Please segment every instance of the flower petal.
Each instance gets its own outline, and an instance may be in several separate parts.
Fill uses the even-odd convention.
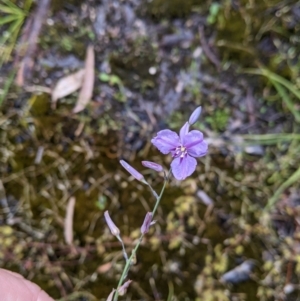
[[[187,153],[191,156],[196,157],[201,157],[207,154],[208,149],[208,145],[206,141],[203,140],[203,141],[198,144],[191,147],[187,149]]]
[[[189,129],[190,124],[188,122],[187,121],[182,127],[180,130],[179,134],[181,142],[183,142],[184,137],[187,133],[188,135]]]
[[[199,157],[204,156],[207,152],[208,147],[207,143],[203,140],[203,135],[200,131],[194,130],[192,131],[190,131],[186,136],[185,134],[183,144],[187,149],[187,151],[189,155],[195,157]]]
[[[201,132],[197,130],[193,130],[183,136],[183,145],[187,148],[189,148],[203,141],[203,136],[202,132]]]
[[[183,158],[181,158],[179,157],[174,159],[171,164],[172,172],[174,176],[177,180],[183,180],[187,177],[189,176],[195,171],[197,163],[196,159],[188,155]]]
[[[163,130],[157,133],[157,136],[152,139],[151,141],[155,147],[156,146],[158,149],[158,150],[164,154],[168,154],[169,153],[173,150],[180,144],[178,134],[170,130],[166,129],[168,130]]]

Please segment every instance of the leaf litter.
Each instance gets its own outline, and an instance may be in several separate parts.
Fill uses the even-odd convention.
[[[94,68],[95,62],[94,47],[90,44],[87,49],[87,51],[85,63],[85,70],[82,84],[80,92],[78,97],[77,102],[73,110],[73,113],[78,113],[84,109],[92,98],[93,90],[94,86],[95,74]]]

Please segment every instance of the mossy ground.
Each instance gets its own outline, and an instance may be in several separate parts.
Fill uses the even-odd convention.
[[[54,1],[40,39],[33,79],[26,85],[32,89],[22,90],[12,85],[4,100],[0,117],[0,192],[2,208],[0,214],[0,266],[19,272],[37,283],[57,300],[104,300],[118,281],[124,264],[119,243],[109,232],[103,220],[103,211],[107,209],[121,230],[128,252],[132,248],[145,214],[153,205],[153,200],[147,188],[136,182],[119,166],[118,159],[125,159],[142,172],[153,186],[159,190],[163,178],[142,168],[140,162],[144,159],[170,166],[170,158],[161,154],[151,146],[150,139],[162,128],[179,129],[196,106],[202,105],[202,117],[196,128],[202,130],[210,143],[208,155],[199,160],[197,171],[183,183],[171,180],[158,212],[157,223],[146,237],[129,276],[134,282],[123,300],[299,300],[300,263],[299,250],[299,214],[300,192],[298,171],[300,159],[299,124],[296,119],[300,101],[294,92],[299,90],[299,5],[292,1],[189,1],[157,0],[150,2],[122,1],[100,2],[91,0],[83,4],[79,1]],[[96,81],[93,99],[88,107],[78,115],[70,114],[77,98],[75,94],[60,101],[56,110],[51,110],[49,94],[37,92],[39,86],[52,87],[59,78],[82,66],[87,43],[94,43],[96,56]],[[234,285],[221,282],[222,275],[246,260],[253,260],[254,268],[248,280]],[[63,236],[63,223],[67,201],[72,195],[76,198],[74,222],[74,247],[66,246]],[[292,107],[268,78],[248,73],[249,68],[257,70],[263,67],[288,80],[294,90],[284,86]],[[219,62],[218,67],[210,61],[200,42],[199,26],[204,26],[207,45]],[[1,75],[2,84],[7,79],[10,63],[6,64]],[[209,205],[204,205],[206,194],[213,202]],[[266,209],[267,202],[277,196],[271,207]],[[42,159],[37,161],[37,152],[42,152]]]

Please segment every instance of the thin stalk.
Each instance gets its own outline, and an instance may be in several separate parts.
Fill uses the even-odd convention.
[[[165,188],[170,176],[171,170],[172,169],[170,169],[164,182],[164,184],[161,191],[159,196],[158,197],[156,201],[156,203],[152,212],[152,220],[154,216],[158,206],[160,202],[162,196],[164,192]]]
[[[148,182],[147,181],[147,185],[150,189],[153,195],[157,200],[158,196],[156,192]]]
[[[127,255],[125,247],[123,242],[120,236],[117,236],[117,238],[120,242],[122,246],[123,254],[126,261],[127,263],[128,259],[128,255]]]
[[[128,260],[127,260],[120,279],[114,296],[113,301],[117,301],[118,299],[119,292],[118,291],[120,287],[121,287],[123,282],[127,276],[132,260],[135,256],[138,249],[143,239],[144,235],[142,233],[139,239]],[[165,179],[163,186],[159,195],[160,196],[156,196],[156,202],[154,208],[152,212],[152,221],[159,204],[162,197],[167,183],[169,179],[171,173],[171,169],[170,169],[166,178]],[[152,193],[154,191],[150,185],[148,185],[151,189]]]
[[[113,300],[113,301],[117,301],[118,299],[118,294],[119,296],[118,290],[121,286],[128,273],[132,260],[134,257],[139,246],[142,241],[144,235],[142,234],[137,243],[134,249],[133,250],[131,255],[127,261],[118,284]]]

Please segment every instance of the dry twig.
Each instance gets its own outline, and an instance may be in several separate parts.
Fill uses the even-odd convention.
[[[216,56],[212,51],[209,46],[205,37],[204,29],[203,26],[199,26],[199,31],[200,41],[203,51],[206,56],[217,68],[219,71],[221,68],[221,64],[219,60]]]
[[[31,77],[31,72],[34,65],[34,55],[36,51],[38,40],[39,35],[41,31],[44,20],[45,21],[50,4],[50,0],[40,0],[38,2],[36,11],[33,16],[33,22],[29,26],[31,25],[27,42],[27,48],[24,56],[20,64],[16,79],[16,84],[20,86],[24,86],[24,79],[27,79]],[[26,27],[26,32],[28,29]]]

